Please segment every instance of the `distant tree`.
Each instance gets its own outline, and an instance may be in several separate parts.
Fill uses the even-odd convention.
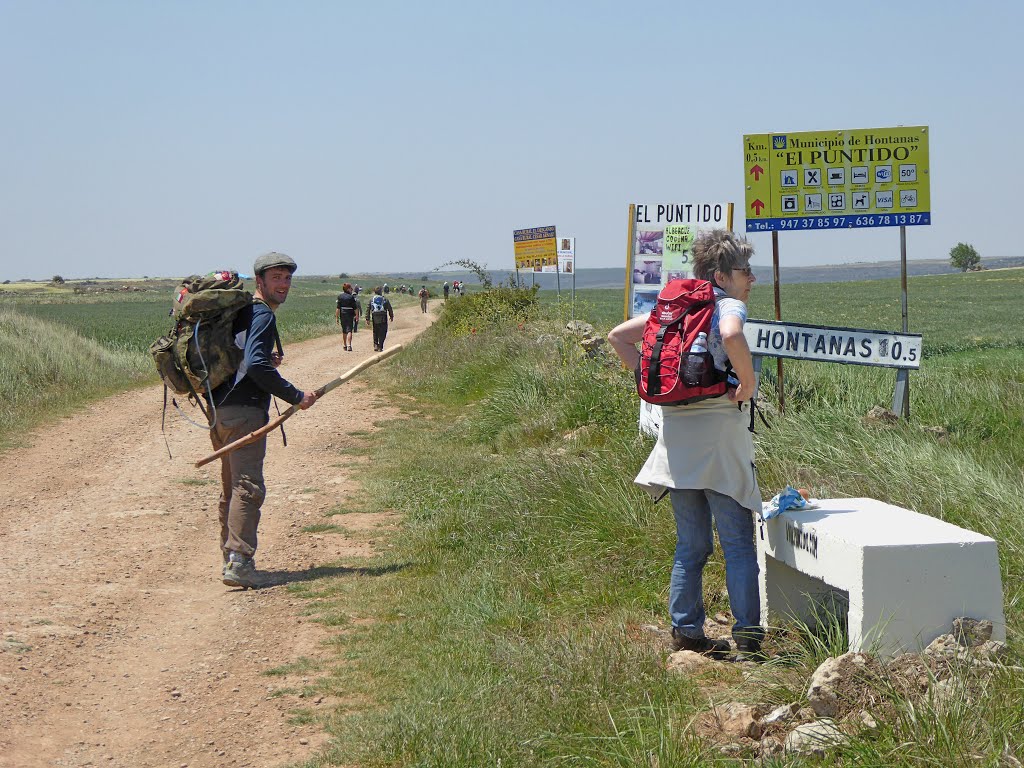
[[[339,273],[339,279],[344,280],[345,280],[349,277],[348,273]]]
[[[430,280],[429,276],[425,275],[421,275],[420,280],[421,283],[424,283]]]
[[[51,282],[55,285],[62,285],[65,283],[65,279],[59,275],[55,275],[51,278]]]
[[[979,265],[981,260],[980,255],[972,245],[960,242],[950,250],[950,262],[952,266],[964,272],[968,271]]]

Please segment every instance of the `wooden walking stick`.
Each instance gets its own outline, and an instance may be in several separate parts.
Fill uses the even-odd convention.
[[[293,405],[276,418],[264,426],[225,446],[195,463],[195,467],[201,467],[215,460],[257,440],[275,429],[300,409],[298,405]],[[351,369],[339,377],[315,390],[318,399],[341,384],[349,380],[361,372],[395,354],[403,348],[401,344],[397,344],[385,351],[374,355]]]

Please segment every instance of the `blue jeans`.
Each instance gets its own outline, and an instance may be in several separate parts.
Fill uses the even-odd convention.
[[[702,588],[703,569],[713,550],[711,522],[713,515],[726,563],[726,581],[731,609],[736,620],[732,635],[763,639],[763,631],[760,625],[759,573],[754,536],[754,521],[751,511],[742,507],[732,498],[711,490],[671,489],[670,494],[677,530],[677,542],[669,589],[669,608],[673,625],[685,635],[695,639],[704,638],[705,611]]]

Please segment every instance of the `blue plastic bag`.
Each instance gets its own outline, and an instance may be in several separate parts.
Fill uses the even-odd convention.
[[[787,485],[783,491],[773,497],[764,507],[762,511],[762,519],[766,520],[774,518],[783,512],[789,509],[801,509],[807,506],[808,503],[797,490],[791,486]]]

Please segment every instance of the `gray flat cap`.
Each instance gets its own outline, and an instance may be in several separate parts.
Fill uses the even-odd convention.
[[[254,264],[254,275],[260,275],[268,269],[275,267],[285,267],[292,273],[296,272],[297,266],[295,261],[288,255],[276,252],[270,252],[258,257]]]

